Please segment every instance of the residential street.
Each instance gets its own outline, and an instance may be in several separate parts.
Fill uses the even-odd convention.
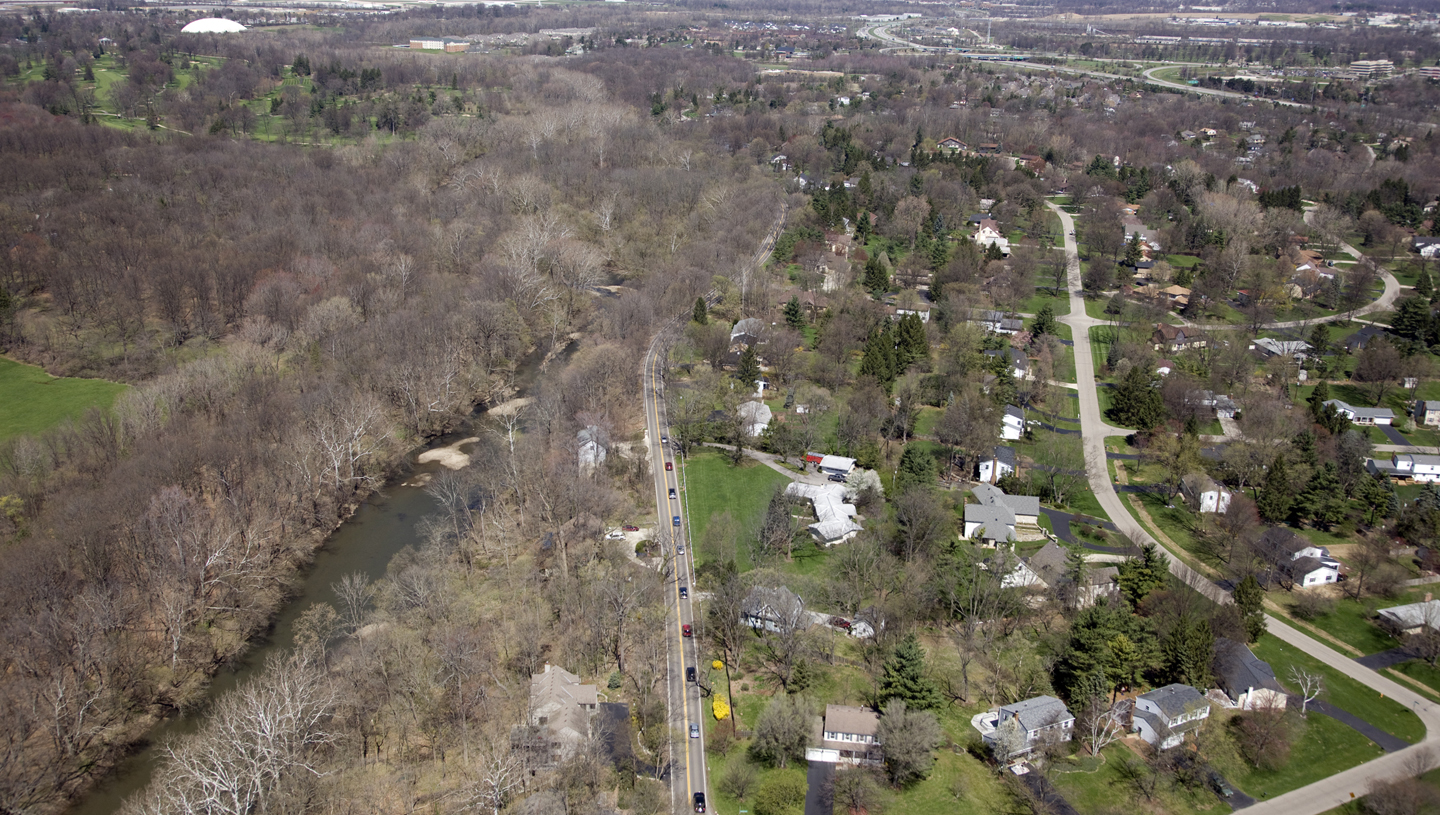
[[[1074,219],[1055,203],[1046,203],[1060,218],[1065,239],[1071,307],[1070,313],[1058,320],[1072,327],[1077,379],[1079,386],[1079,408],[1083,446],[1089,484],[1101,506],[1119,530],[1137,544],[1155,543],[1168,559],[1171,571],[1198,591],[1217,602],[1230,603],[1230,595],[1161,546],[1137,523],[1123,505],[1111,482],[1106,464],[1105,440],[1106,436],[1127,436],[1135,431],[1111,426],[1104,421],[1100,408],[1089,331],[1091,327],[1104,322],[1087,316],[1081,290],[1081,269],[1074,237]]]
[[[1413,757],[1440,742],[1440,709],[1416,693],[1341,654],[1267,614],[1270,634],[1372,689],[1413,709],[1425,725],[1428,734],[1423,742],[1392,753],[1278,797],[1259,802],[1245,811],[1256,815],[1318,815],[1367,792],[1370,781],[1413,776]],[[1104,438],[1109,435],[1124,435],[1132,432],[1106,425],[1100,411],[1088,328],[1101,322],[1086,315],[1081,291],[1079,259],[1073,235],[1074,219],[1053,203],[1047,203],[1059,215],[1065,236],[1072,313],[1059,319],[1073,328],[1082,433],[1089,482],[1100,504],[1118,528],[1138,544],[1155,543],[1121,503],[1107,472]],[[1231,596],[1158,544],[1169,560],[1171,572],[1218,602],[1231,602]],[[1386,293],[1392,303],[1400,287],[1386,271]]]

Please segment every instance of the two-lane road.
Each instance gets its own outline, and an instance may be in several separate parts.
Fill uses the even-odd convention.
[[[708,793],[704,752],[703,705],[697,685],[687,681],[687,669],[699,670],[695,638],[682,636],[683,627],[688,625],[697,636],[699,628],[690,596],[681,597],[681,590],[693,584],[693,562],[684,527],[679,524],[684,514],[679,496],[679,462],[669,448],[664,398],[663,332],[654,339],[645,360],[642,381],[645,396],[647,433],[654,473],[654,484],[658,521],[656,540],[670,549],[665,555],[673,567],[668,570],[671,614],[667,615],[669,717],[672,727],[672,746],[677,738],[684,746],[672,754],[672,796],[677,799],[676,807],[692,809],[695,793]],[[698,737],[690,738],[691,725],[698,729]]]

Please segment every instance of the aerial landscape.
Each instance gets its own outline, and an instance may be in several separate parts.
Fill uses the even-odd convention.
[[[11,815],[459,814],[1047,815],[1440,815],[1440,4],[1242,0],[1203,6],[1100,0],[577,0],[0,3],[0,813]]]

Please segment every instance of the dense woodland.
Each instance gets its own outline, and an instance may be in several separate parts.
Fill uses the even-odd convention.
[[[750,63],[705,51],[624,46],[622,38],[673,29],[641,13],[615,21],[587,10],[488,10],[345,24],[341,32],[287,31],[235,38],[184,37],[164,15],[4,15],[0,74],[44,66],[47,76],[0,91],[0,340],[6,353],[61,374],[103,376],[135,385],[114,409],[0,449],[3,623],[0,627],[0,808],[54,812],[102,773],[158,717],[195,703],[209,673],[241,652],[285,598],[296,570],[341,518],[406,466],[406,450],[463,424],[475,406],[505,402],[524,361],[554,357],[523,408],[480,420],[479,467],[432,482],[439,518],[378,584],[350,581],[344,607],[311,610],[295,657],[218,706],[199,738],[180,745],[137,811],[289,812],[499,809],[526,794],[540,811],[601,811],[614,782],[594,748],[537,782],[501,746],[526,705],[527,676],[548,660],[605,678],[632,704],[642,752],[657,757],[665,748],[662,579],[601,545],[604,524],[644,505],[646,470],[621,454],[591,475],[576,468],[576,430],[597,425],[614,439],[639,439],[636,370],[656,328],[713,290],[718,322],[756,315],[784,325],[783,304],[802,293],[806,310],[776,347],[813,332],[803,363],[776,377],[844,397],[838,442],[869,464],[902,465],[914,407],[949,404],[942,437],[967,467],[992,439],[997,399],[979,392],[987,340],[962,318],[969,308],[1016,308],[1040,285],[1061,285],[1042,197],[1060,185],[1091,201],[1086,219],[1113,220],[1110,198],[1140,201],[1170,242],[1203,255],[1202,277],[1274,260],[1284,247],[1259,236],[1232,243],[1239,224],[1305,229],[1291,208],[1263,208],[1237,179],[1235,139],[1203,150],[1173,136],[1201,124],[1232,132],[1251,119],[1279,142],[1240,173],[1267,192],[1296,185],[1343,217],[1421,228],[1411,208],[1437,193],[1436,145],[1389,105],[1308,112],[1199,102],[1076,77],[1000,73],[857,51],[815,63],[844,76],[756,75]],[[821,590],[848,612],[880,596],[894,622],[868,659],[875,676],[902,635],[925,623],[956,637],[963,661],[948,696],[1009,701],[1053,686],[1088,701],[1128,678],[1189,676],[1202,631],[1245,637],[1246,621],[1234,611],[1197,610],[1183,591],[1166,591],[1152,555],[1134,562],[1125,606],[1088,614],[1075,629],[1027,613],[952,536],[940,498],[898,490],[893,514],[847,551]],[[579,58],[422,55],[369,46],[418,34],[504,32],[601,23],[597,47]],[[897,259],[872,286],[865,258],[834,266],[847,287],[825,295],[816,277],[826,236],[873,214],[873,231]],[[946,239],[985,199],[1024,243],[1007,264]],[[879,299],[931,279],[937,319],[897,340]],[[102,127],[84,73],[109,54],[128,68],[106,103],[151,127]],[[1042,175],[995,160],[931,156],[934,140],[949,135],[1045,157]],[[824,642],[773,644],[767,668],[783,691],[827,656]],[[793,279],[748,263],[787,205]],[[1120,669],[1084,663],[1085,637],[1135,636],[1142,652]],[[288,717],[284,738],[249,752],[245,723]],[[280,131],[255,139],[247,104],[269,94]],[[1415,137],[1407,149],[1373,156],[1359,141],[1383,130]],[[722,568],[707,576],[725,602],[738,602],[750,579]],[[723,342],[691,327],[686,348],[718,369]],[[769,162],[778,151],[823,186],[807,195]],[[737,614],[717,603],[713,650],[728,654]],[[172,79],[197,55],[225,58],[182,90]],[[761,542],[760,532],[732,527],[715,551]],[[661,807],[654,789],[641,786],[625,808]],[[1214,381],[1239,385],[1249,372],[1214,366]],[[1046,488],[1058,501],[1077,486],[1055,474]]]

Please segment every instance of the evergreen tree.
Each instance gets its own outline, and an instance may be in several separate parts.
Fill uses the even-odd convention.
[[[862,211],[857,214],[855,230],[855,241],[858,247],[865,247],[871,235],[871,228],[870,216],[868,212]]]
[[[1326,461],[1320,468],[1316,469],[1306,487],[1296,501],[1296,514],[1322,528],[1327,529],[1343,520],[1345,513],[1345,499],[1339,483],[1337,467],[1333,461]]]
[[[805,325],[804,313],[797,296],[792,296],[784,309],[784,317],[787,325],[798,330]]]
[[[1237,585],[1234,594],[1235,603],[1241,613],[1249,643],[1255,643],[1266,630],[1266,623],[1263,608],[1263,592],[1253,574],[1249,575]]]
[[[872,256],[866,263],[863,284],[873,297],[879,299],[890,289],[890,277],[878,255]]]
[[[1317,422],[1321,420],[1324,402],[1330,399],[1330,390],[1327,382],[1323,378],[1317,382],[1314,389],[1307,400],[1312,416]]]
[[[993,242],[988,244],[984,253],[984,258],[988,261],[999,261],[1004,259],[1004,255],[998,244]]]
[[[1144,431],[1152,429],[1164,420],[1166,411],[1161,395],[1145,366],[1134,365],[1115,389],[1110,412],[1113,419],[1125,426]]]
[[[742,386],[747,389],[755,387],[761,375],[761,371],[756,350],[753,345],[748,345],[739,360],[735,376]]]
[[[1120,589],[1132,606],[1136,606],[1153,591],[1164,586],[1168,575],[1167,563],[1154,543],[1146,543],[1142,549],[1141,556],[1137,558],[1129,558],[1118,566],[1118,580]]]
[[[897,357],[897,374],[915,361],[929,356],[929,342],[923,322],[918,314],[906,314],[899,320],[896,357]]]
[[[1127,244],[1124,257],[1125,265],[1133,267],[1137,263],[1143,258],[1143,251],[1140,244],[1140,237],[1138,232],[1131,236],[1130,240]]]
[[[894,345],[887,324],[872,331],[866,342],[864,353],[858,372],[862,376],[871,376],[884,387],[888,389],[894,381],[896,374],[896,362],[894,354]]]
[[[1316,325],[1312,330],[1310,336],[1310,342],[1313,352],[1317,357],[1327,355],[1330,349],[1331,335],[1330,327],[1326,324],[1322,323]]]
[[[949,250],[947,241],[942,238],[938,238],[931,242],[928,253],[930,269],[937,272],[944,268],[949,260]]]
[[[1256,507],[1262,519],[1270,523],[1283,523],[1289,518],[1294,500],[1289,481],[1288,469],[1284,457],[1278,454],[1266,473],[1257,498]]]
[[[1428,299],[1432,298],[1434,291],[1434,285],[1428,270],[1422,267],[1418,273],[1414,289],[1414,293],[1419,296]]]
[[[1056,333],[1057,322],[1054,315],[1054,308],[1047,302],[1037,313],[1031,325],[1031,332],[1033,337],[1038,337],[1046,335],[1052,335]]]
[[[1181,614],[1163,648],[1167,672],[1171,681],[1202,688],[1209,686],[1210,674],[1209,666],[1213,657],[1214,637],[1208,619],[1192,620],[1188,614]]]
[[[703,297],[698,297],[693,310],[692,319],[693,321],[702,325],[708,324],[708,310]]]
[[[1428,298],[1413,295],[1404,298],[1398,304],[1391,322],[1392,330],[1401,337],[1417,341],[1429,332],[1431,316]]]
[[[877,703],[882,708],[893,699],[901,699],[911,710],[934,710],[940,706],[940,694],[934,682],[926,676],[925,653],[915,634],[911,633],[901,642],[883,668]]]
[[[918,444],[912,443],[905,447],[896,471],[895,480],[895,494],[899,495],[914,487],[929,487],[934,485],[936,475],[934,458],[928,450],[922,449]]]

